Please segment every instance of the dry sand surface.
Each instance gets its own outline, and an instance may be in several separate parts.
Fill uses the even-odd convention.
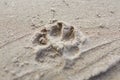
[[[0,80],[120,80],[120,0],[0,0]],[[87,39],[85,43],[82,45],[80,49],[81,55],[74,60],[68,60],[68,62],[70,62],[68,67],[66,69],[65,66],[67,60],[60,56],[50,59],[45,60],[44,62],[36,61],[35,57],[37,55],[34,51],[34,47],[32,43],[31,38],[34,34],[34,32],[38,31],[41,27],[44,27],[44,25],[49,24],[54,19],[64,21],[71,24],[72,25],[74,25],[74,28],[78,28],[77,31],[79,32],[83,32],[83,33]],[[52,41],[57,44],[58,43],[57,38],[53,39],[57,41],[56,42]],[[71,53],[76,53],[76,51],[72,51]],[[67,56],[70,57],[69,53]]]

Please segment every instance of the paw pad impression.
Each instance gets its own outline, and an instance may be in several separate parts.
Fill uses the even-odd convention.
[[[32,39],[32,43],[36,46],[34,47],[36,56],[35,60],[37,61],[41,61],[42,62],[48,60],[48,58],[54,58],[58,56],[60,56],[64,58],[64,59],[71,60],[76,59],[81,53],[81,47],[82,43],[86,40],[86,38],[82,33],[80,30],[75,27],[74,26],[62,21],[58,21],[56,22],[55,22],[51,24],[47,25],[43,27],[35,33]]]

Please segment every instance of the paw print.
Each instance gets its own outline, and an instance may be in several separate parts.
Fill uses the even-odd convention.
[[[36,55],[35,60],[39,62],[43,62],[47,60],[49,59],[47,58],[55,58],[59,56],[64,58],[65,59],[69,60],[73,60],[77,58],[81,53],[81,48],[82,44],[86,41],[86,38],[81,31],[80,31],[75,27],[74,26],[62,21],[58,21],[56,22],[55,22],[51,24],[47,25],[43,27],[35,33],[32,39],[32,42],[34,46],[35,44],[34,50]]]

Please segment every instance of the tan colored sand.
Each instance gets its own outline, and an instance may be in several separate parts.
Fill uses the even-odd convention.
[[[46,79],[48,80],[52,79],[59,80],[80,80],[87,79],[95,75],[99,74],[99,72],[103,72],[103,76],[102,73],[98,76],[92,78],[92,80],[118,80],[120,79],[119,75],[120,73],[119,69],[120,69],[118,61],[119,63],[120,51],[120,40],[118,40],[112,41],[112,40],[120,38],[120,19],[119,21],[120,15],[120,5],[119,7],[120,1],[118,0],[30,0],[0,0],[0,80],[11,80],[15,79],[22,80],[39,79],[39,77],[44,77],[39,80]],[[49,23],[51,19],[53,19],[62,20],[72,24],[79,28],[88,38],[88,42],[82,47],[83,51],[87,51],[85,50],[92,48],[94,49],[90,50],[81,55],[80,59],[76,60],[76,64],[73,67],[73,69],[71,69],[60,71],[56,71],[61,69],[60,65],[65,65],[60,62],[60,59],[58,59],[54,62],[47,64],[42,64],[35,61],[35,54],[33,54],[33,50],[31,47],[32,43],[31,43],[30,39],[32,35],[37,29],[45,24]],[[99,46],[101,44],[105,44],[106,45]],[[58,66],[56,63],[57,63],[61,63]],[[110,43],[106,44],[107,42],[111,42]],[[68,76],[72,76],[70,77],[68,79]],[[114,67],[111,66],[114,65]]]

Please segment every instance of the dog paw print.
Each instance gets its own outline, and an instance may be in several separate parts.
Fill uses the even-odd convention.
[[[62,21],[59,21],[55,22],[51,24],[47,25],[43,27],[35,33],[32,39],[32,43],[35,45],[34,50],[36,55],[35,60],[39,62],[43,62],[49,59],[50,58],[62,57],[65,59],[69,60],[73,60],[77,58],[81,53],[81,48],[82,44],[86,41],[86,38],[80,30],[75,27],[74,26]]]

